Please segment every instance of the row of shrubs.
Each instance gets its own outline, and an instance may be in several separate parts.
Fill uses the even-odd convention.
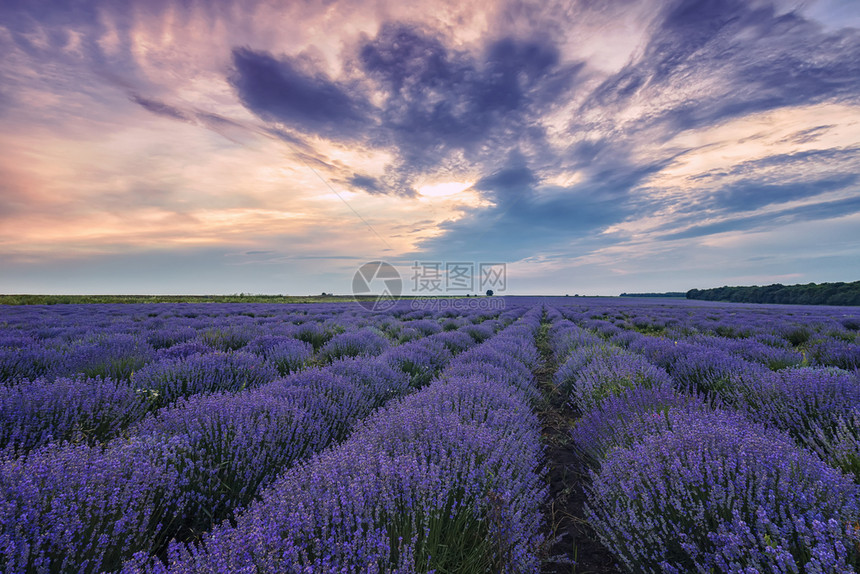
[[[796,366],[834,367],[849,370],[860,368],[860,341],[856,332],[832,321],[822,323],[787,321],[785,317],[766,316],[767,323],[760,323],[762,317],[755,317],[752,309],[745,313],[739,313],[728,322],[724,316],[718,327],[710,329],[707,321],[697,321],[665,328],[666,321],[639,316],[632,320],[616,318],[612,321],[600,319],[580,319],[578,324],[625,345],[626,341],[640,339],[643,334],[657,335],[666,340],[677,341],[679,345],[690,344],[724,352],[737,358],[762,364],[773,370]],[[579,314],[565,308],[564,315],[573,321]],[[843,323],[856,327],[855,319],[843,319]]]
[[[334,335],[316,356],[310,343],[282,335],[263,336],[253,340],[239,351],[221,352],[195,341],[182,342],[160,350],[157,359],[133,373],[130,381],[101,377],[89,378],[83,377],[36,378],[0,388],[0,451],[10,455],[22,454],[51,442],[69,441],[96,444],[122,435],[129,427],[149,413],[191,396],[216,392],[234,392],[255,388],[313,365],[328,365],[352,357],[373,357],[392,349],[394,358],[402,351],[394,351],[383,336],[371,329],[363,328]],[[494,333],[495,321],[479,325],[466,325],[460,330],[452,331],[424,329],[413,340],[420,340],[426,332],[444,344],[462,345],[463,340],[483,340]]]
[[[629,331],[621,331],[606,323],[599,332],[609,340],[647,358],[651,362],[667,370],[678,387],[686,392],[707,396],[708,400],[744,412],[748,418],[788,433],[802,446],[811,450],[833,466],[860,477],[860,372],[854,366],[853,359],[846,364],[850,370],[824,366],[803,367],[793,362],[774,362],[786,349],[787,342],[781,339],[772,345],[773,354],[763,351],[759,339],[766,339],[765,334],[750,333],[754,338],[739,340],[714,337],[693,336],[681,341]],[[860,345],[844,343],[850,350],[844,357],[860,356]],[[594,340],[595,334],[587,333]],[[765,330],[766,325],[756,327]]]
[[[627,345],[645,355],[611,345],[556,315],[550,338],[561,364],[555,383],[570,393],[571,403],[582,415],[572,430],[573,443],[591,466],[591,481],[587,489],[586,517],[601,541],[629,572],[713,573],[854,572],[860,563],[860,494],[854,477],[826,463],[832,459],[801,447],[791,436],[807,435],[812,427],[838,433],[856,413],[858,381],[855,374],[825,369],[796,369],[774,372],[756,363],[736,362],[732,355],[712,349],[706,356],[686,348],[673,352],[674,342],[660,343],[663,355],[652,352],[655,339],[642,335],[635,341],[628,336]]]
[[[196,544],[171,544],[166,562],[143,558],[127,563],[123,573],[307,572],[375,573],[492,572],[519,574],[540,571],[542,504],[547,491],[541,475],[540,427],[532,408],[537,395],[532,373],[539,359],[534,339],[540,323],[539,312],[531,312],[490,340],[457,356],[432,385],[385,408],[361,424],[347,441],[296,466],[276,480],[255,503],[237,515],[235,524],[223,523]]]
[[[747,361],[720,349],[659,338],[638,335],[627,341],[627,348],[645,357],[668,371],[679,388],[689,393],[696,393],[709,397],[709,402],[742,412],[749,419],[788,434],[800,445],[814,452],[831,465],[860,478],[860,371],[851,371],[830,367],[790,367],[773,371],[760,364]]]
[[[278,380],[272,372],[248,385],[250,372],[260,373],[256,367],[232,368],[250,358],[246,352],[195,354],[168,359],[173,370],[154,365],[151,380],[173,384],[184,377],[183,390],[173,402],[138,421],[128,421],[128,412],[117,410],[116,428],[131,423],[122,436],[104,443],[54,443],[23,453],[3,455],[0,467],[0,572],[99,572],[116,570],[135,553],[145,557],[162,553],[171,539],[192,540],[251,501],[287,467],[347,437],[356,423],[387,402],[427,383],[457,353],[471,346],[480,338],[452,330],[391,348],[378,356],[343,357],[324,367],[311,368]],[[62,398],[34,403],[29,420],[36,426],[43,412],[54,410],[53,428],[32,434],[52,442],[75,435],[82,417],[62,416]],[[100,385],[118,384],[100,379],[75,387],[75,381],[60,382],[81,400],[65,405],[68,411],[86,403],[83,394]],[[112,415],[110,397],[106,395],[92,421]],[[27,435],[24,422],[7,434],[13,442]],[[225,382],[218,393],[205,393],[220,388],[209,384],[214,380]],[[229,368],[206,369],[207,360]]]
[[[91,315],[71,317],[84,324],[44,330],[37,324],[3,325],[0,335],[0,386],[8,386],[23,380],[45,379],[50,380],[60,377],[109,378],[126,381],[151,363],[194,353],[243,351],[261,356],[283,376],[295,365],[315,354],[318,362],[325,363],[346,356],[369,353],[378,354],[388,347],[445,331],[462,330],[477,336],[493,331],[496,320],[483,315],[472,317],[448,317],[442,314],[404,321],[387,315],[351,316],[314,320],[303,316],[300,323],[289,322],[298,318],[286,312],[284,321],[247,324],[210,317],[192,327],[179,318],[161,319],[140,324],[121,314],[115,323],[102,324]]]

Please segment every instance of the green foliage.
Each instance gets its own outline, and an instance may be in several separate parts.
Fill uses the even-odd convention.
[[[812,305],[860,306],[860,280],[849,283],[842,282],[798,285],[790,285],[774,284],[766,286],[725,286],[717,288],[699,290],[694,288],[686,293],[686,299],[751,303],[766,303]]]

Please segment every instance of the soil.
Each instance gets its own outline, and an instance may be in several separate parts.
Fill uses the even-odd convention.
[[[589,479],[587,466],[573,447],[569,431],[579,414],[566,401],[551,382],[556,367],[552,354],[545,341],[539,339],[538,346],[544,363],[535,373],[539,387],[543,394],[544,402],[538,413],[542,426],[542,437],[545,447],[547,475],[550,491],[548,501],[545,508],[547,549],[541,572],[547,574],[621,574],[622,570],[616,566],[616,561],[606,548],[598,541],[595,534],[584,518],[585,491],[584,487]]]

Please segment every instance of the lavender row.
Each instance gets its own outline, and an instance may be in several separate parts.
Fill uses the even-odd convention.
[[[695,391],[705,379],[712,391],[717,380],[703,375],[691,386],[691,373],[708,366],[700,355],[686,356],[684,347],[664,363],[680,375],[675,381],[650,379],[641,385],[628,367],[629,355],[614,348],[595,344],[575,349],[565,363],[574,374],[572,385],[591,386],[590,379],[614,380],[619,371],[628,371],[629,390],[611,384],[614,391],[589,404],[577,403],[585,412],[572,431],[575,446],[593,463],[586,515],[602,542],[610,549],[624,567],[631,572],[854,572],[858,564],[860,535],[854,526],[860,516],[860,492],[850,479],[808,451],[797,446],[788,435],[750,420],[743,412],[715,409],[696,395],[680,392],[676,386]],[[561,324],[555,330],[556,347],[560,341],[582,338],[576,327]],[[798,405],[798,412],[809,405]]]
[[[0,387],[0,450],[10,454],[22,453],[51,442],[71,441],[92,444],[118,436],[131,424],[144,416],[179,399],[199,394],[223,391],[235,392],[260,386],[282,376],[299,371],[311,364],[325,364],[346,357],[378,355],[390,347],[389,339],[378,329],[366,327],[334,334],[313,323],[305,323],[294,330],[293,335],[266,335],[245,342],[241,350],[217,351],[197,340],[190,340],[159,349],[154,360],[133,373],[129,382],[105,378],[64,377],[21,382],[10,387]],[[395,322],[381,323],[392,336],[408,340],[416,340],[430,334],[443,332],[443,326],[432,320],[415,320],[406,328]],[[479,339],[494,331],[491,323],[480,325],[467,324],[464,328]],[[323,341],[316,356],[311,343]]]
[[[133,552],[156,553],[172,536],[188,537],[211,526],[254,497],[256,491],[292,462],[308,455],[343,437],[357,420],[380,404],[409,390],[451,358],[446,345],[456,350],[474,341],[468,334],[447,332],[397,347],[376,360],[336,360],[329,368],[307,371],[244,393],[194,397],[182,401],[138,425],[131,440],[118,439],[103,449],[92,447],[49,447],[23,459],[6,459],[3,467],[4,521],[0,542],[3,546],[4,571],[68,571],[93,572],[118,568],[117,557],[129,557]],[[143,464],[123,465],[119,461],[131,446]],[[34,489],[22,491],[20,487],[35,468],[41,469]],[[77,459],[79,472],[65,473],[62,459]],[[112,493],[106,501],[97,496]]]
[[[786,432],[800,444],[814,452],[831,465],[854,475],[856,481],[860,482],[860,407],[860,371],[847,371],[836,368],[788,367],[774,371],[758,363],[745,360],[722,345],[710,345],[713,337],[677,341],[667,338],[626,331],[613,335],[611,339],[644,356],[670,373],[679,388],[685,391],[704,393],[723,404],[744,412],[748,418]]]
[[[591,308],[586,312],[563,308],[564,316],[606,337],[625,337],[629,332],[661,336],[674,340],[701,344],[720,349],[743,359],[761,363],[774,370],[792,366],[829,366],[851,370],[860,368],[860,346],[857,341],[860,328],[860,314],[855,308],[844,308],[830,311],[800,307],[732,306],[722,305],[714,307],[660,306],[640,306],[629,305],[623,308]]]
[[[247,342],[240,352],[220,352],[195,340],[176,343],[157,352],[157,359],[133,374],[131,384],[107,378],[75,378],[39,379],[0,389],[0,450],[8,454],[23,453],[51,442],[71,441],[92,444],[115,437],[146,414],[181,398],[201,393],[242,390],[259,386],[276,378],[304,368],[314,360],[312,342],[323,342],[317,363],[324,363],[342,357],[377,354],[389,346],[385,338],[369,327],[333,335],[314,322],[295,326],[292,334],[310,342],[282,334],[262,336]],[[477,325],[467,321],[454,321],[449,318],[443,325],[427,319],[415,319],[406,327],[395,321],[378,321],[387,334],[403,340],[413,340],[457,326],[479,341],[493,333],[494,323],[490,321]]]
[[[792,441],[788,436],[753,422],[737,412],[662,405],[648,420],[636,407],[624,409],[622,404],[605,406],[613,409],[613,421],[632,414],[623,432],[635,438],[628,447],[618,446],[604,456],[588,490],[587,519],[603,542],[630,572],[701,572],[744,573],[823,572],[850,573],[860,566],[860,534],[856,528],[860,516],[858,490],[853,481]],[[650,404],[663,402],[651,397]]]
[[[743,412],[750,419],[787,433],[801,445],[814,452],[831,465],[854,475],[856,481],[860,482],[860,412],[860,371],[847,371],[836,368],[808,367],[791,367],[773,371],[755,363],[745,361],[718,349],[637,334],[625,337],[628,349],[639,353],[667,369],[681,388],[710,393],[722,404]]]
[[[538,359],[533,337],[537,328],[533,315],[482,345],[459,355],[436,383],[388,407],[364,423],[348,441],[287,472],[263,494],[263,498],[237,517],[237,525],[220,525],[197,546],[172,544],[167,565],[149,560],[126,564],[125,572],[155,571],[160,572],[421,572],[444,571],[537,573],[541,521],[540,504],[546,492],[538,472],[541,462],[538,423],[529,405],[535,394],[531,371]]]
[[[568,302],[559,308],[566,318],[590,328],[615,326],[622,329],[667,336],[678,339],[691,335],[701,334],[733,339],[763,338],[774,342],[778,339],[796,346],[817,338],[831,338],[850,342],[855,341],[860,325],[860,309],[854,307],[826,308],[828,307],[745,305],[714,303],[707,304],[691,301],[647,301],[625,299],[619,300],[586,300],[581,303]]]
[[[610,340],[623,345],[628,349],[644,356],[670,373],[677,387],[685,392],[707,394],[711,400],[744,412],[748,418],[786,432],[800,444],[814,452],[831,465],[853,475],[860,483],[860,401],[860,371],[847,371],[836,368],[788,367],[774,371],[762,364],[742,359],[735,351],[741,341],[731,341],[732,345],[712,344],[714,337],[694,337],[679,341],[668,338],[628,331],[612,334]],[[757,348],[751,344],[752,353]],[[608,335],[613,331],[604,329]]]
[[[46,308],[0,308],[0,384],[10,385],[22,380],[49,379],[79,375],[127,380],[141,367],[164,356],[161,352],[184,343],[196,345],[199,350],[225,352],[243,350],[253,341],[268,337],[294,338],[308,343],[331,358],[337,358],[342,351],[337,344],[322,349],[334,337],[343,331],[374,330],[396,344],[443,330],[453,330],[494,318],[498,313],[479,312],[461,316],[396,308],[387,314],[356,313],[356,307],[339,306],[333,313],[332,307],[306,306],[300,311],[294,306],[215,306],[125,306],[83,305],[66,309]]]
[[[663,369],[654,365],[643,357],[607,343],[568,321],[559,321],[554,324],[550,331],[550,346],[558,359],[563,359],[554,376],[553,382],[557,388],[570,397],[570,402],[581,412],[587,412],[608,397],[618,395],[631,388],[648,388],[672,385],[672,381],[668,373]]]

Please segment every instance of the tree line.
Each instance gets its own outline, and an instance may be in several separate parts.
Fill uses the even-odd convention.
[[[817,305],[860,306],[860,281],[847,283],[842,282],[830,283],[815,283],[792,285],[775,284],[764,286],[726,286],[709,289],[692,289],[686,293],[686,299],[750,303],[771,303],[782,304]]]

